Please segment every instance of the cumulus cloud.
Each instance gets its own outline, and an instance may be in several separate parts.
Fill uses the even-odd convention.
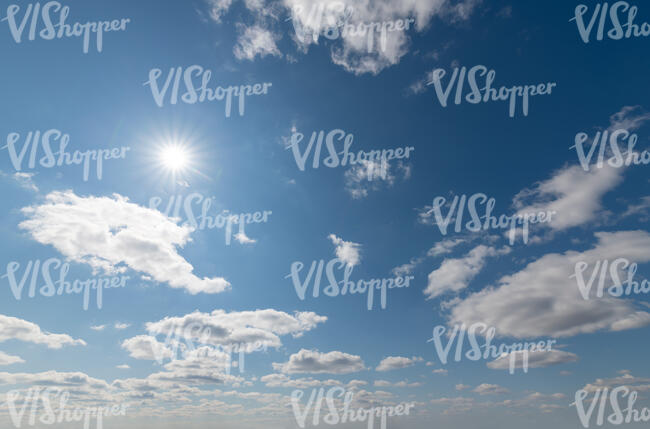
[[[236,312],[227,312],[223,310],[216,310],[211,313],[194,312],[180,317],[168,317],[156,322],[148,322],[145,326],[150,335],[139,335],[124,341],[121,346],[130,352],[131,356],[138,359],[173,358],[173,345],[169,342],[161,343],[155,337],[160,335],[185,342],[190,340],[194,343],[218,347],[236,346],[236,351],[250,352],[265,347],[279,348],[282,344],[279,336],[290,335],[296,338],[313,329],[319,324],[326,321],[327,317],[311,312],[297,312],[293,315],[272,309]]]
[[[361,259],[360,252],[361,244],[347,241],[345,241],[339,237],[334,234],[329,234],[328,239],[336,246],[335,253],[338,259],[350,266],[354,266],[359,264]]]
[[[439,268],[435,270],[428,275],[428,285],[424,292],[429,300],[446,292],[457,292],[466,288],[471,280],[482,270],[488,257],[506,254],[510,252],[511,248],[505,247],[500,250],[482,245],[479,245],[470,251],[465,257],[454,259],[445,259]]]
[[[231,285],[222,277],[200,278],[192,273],[194,267],[177,253],[177,247],[182,247],[190,241],[191,226],[181,226],[158,211],[130,203],[127,198],[116,194],[112,197],[79,197],[71,191],[61,192],[56,191],[47,195],[45,203],[21,209],[28,219],[18,226],[29,232],[34,240],[46,245],[51,245],[69,259],[107,272],[124,271],[127,267],[150,276],[158,282],[165,282],[174,288],[183,288],[192,294],[202,293],[218,293],[228,289]]]
[[[509,393],[509,390],[498,385],[492,384],[483,383],[476,387],[472,392],[477,393],[480,395],[493,395]]]
[[[299,389],[311,388],[321,386],[338,386],[342,384],[339,381],[330,379],[326,380],[319,380],[312,378],[302,378],[292,379],[284,374],[270,374],[260,378],[261,382],[265,383],[267,387],[283,387]]]
[[[632,301],[612,297],[606,293],[601,297],[595,296],[597,287],[593,287],[587,300],[583,299],[575,278],[569,277],[574,275],[576,263],[583,262],[594,268],[596,260],[624,258],[637,263],[650,261],[650,233],[643,231],[595,232],[597,242],[592,249],[581,252],[573,251],[547,254],[532,262],[517,273],[500,278],[496,287],[489,287],[458,302],[453,306],[449,319],[450,326],[464,323],[468,326],[474,323],[483,323],[496,328],[497,335],[519,338],[533,338],[545,336],[564,337],[604,330],[615,331],[640,327],[650,324],[650,314],[636,309]]]
[[[545,212],[554,212],[550,222],[539,225],[547,226],[556,231],[562,231],[572,227],[584,225],[597,219],[598,215],[602,213],[602,199],[604,195],[622,182],[624,168],[615,168],[605,164],[600,168],[593,168],[588,171],[583,170],[579,165],[570,166],[559,170],[549,179],[536,184],[533,188],[523,190],[514,198],[513,203],[518,210],[518,214],[544,211]]]
[[[423,361],[422,357],[411,357],[413,358],[392,356],[383,359],[377,367],[376,371],[382,372],[405,368],[413,365],[417,362]]]
[[[514,368],[522,368],[525,364],[530,368],[542,368],[554,365],[575,362],[579,359],[576,354],[560,350],[544,350],[542,351],[517,351],[506,353],[493,361],[487,363],[487,367],[491,369],[504,370],[509,370],[512,359]],[[524,358],[524,353],[528,353],[528,362]]]
[[[409,33],[422,31],[427,27],[433,16],[440,16],[451,22],[468,20],[479,0],[469,0],[452,1],[446,0],[407,0],[403,1],[379,0],[355,2],[349,6],[336,8],[334,5],[343,3],[333,0],[317,1],[313,0],[284,0],[284,4],[291,12],[292,22],[296,35],[294,39],[300,51],[307,52],[310,45],[325,43],[331,45],[331,60],[353,74],[377,74],[386,68],[399,63],[402,57],[407,53],[410,40]],[[367,28],[371,22],[381,24],[381,22],[399,20],[414,19],[415,27],[409,21],[409,29],[389,32],[383,38],[380,31],[356,30],[360,29],[360,24]],[[321,34],[335,22],[344,22],[355,27],[355,32],[347,31],[339,31],[339,37],[329,41]],[[325,6],[324,20],[320,21],[314,18],[314,9],[320,4]]]
[[[59,349],[67,345],[86,345],[85,341],[78,339],[74,339],[70,336],[65,334],[54,334],[42,331],[40,327],[36,324],[31,322],[10,316],[0,315],[0,342],[15,339],[20,341],[29,342],[37,344],[43,344],[52,349]]]
[[[238,39],[237,43],[233,51],[236,58],[240,59],[253,60],[257,56],[264,57],[268,55],[277,56],[283,56],[276,45],[276,36],[269,30],[257,25],[244,28]]]
[[[0,366],[13,365],[11,364],[20,363],[24,363],[25,361],[21,358],[17,356],[10,355],[0,351]]]
[[[274,370],[287,374],[298,373],[321,373],[344,374],[361,371],[365,369],[365,365],[361,357],[337,351],[323,353],[313,350],[301,349],[299,352],[291,355],[288,362],[284,363],[273,363]]]

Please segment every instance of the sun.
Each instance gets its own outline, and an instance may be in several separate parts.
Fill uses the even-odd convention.
[[[189,158],[187,149],[178,144],[171,144],[162,148],[160,152],[160,161],[165,168],[173,172],[179,172],[185,169],[189,163]]]

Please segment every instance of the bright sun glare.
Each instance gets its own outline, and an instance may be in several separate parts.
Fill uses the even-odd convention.
[[[160,155],[161,161],[164,166],[168,169],[174,172],[184,169],[188,163],[188,158],[187,151],[182,147],[178,145],[170,145],[163,148]]]

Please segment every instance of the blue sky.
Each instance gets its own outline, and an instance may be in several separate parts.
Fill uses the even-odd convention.
[[[57,258],[70,264],[68,280],[128,275],[125,287],[105,290],[101,309],[92,304],[84,311],[80,295],[14,297],[7,277],[0,278],[0,393],[42,385],[65,386],[79,404],[128,403],[127,416],[106,418],[105,427],[146,428],[204,428],[218,421],[221,428],[297,428],[289,401],[293,389],[339,385],[355,393],[359,405],[416,402],[412,415],[389,419],[389,428],[418,428],[430,425],[465,428],[576,427],[580,424],[572,404],[576,390],[624,384],[636,388],[647,405],[650,309],[647,294],[583,300],[572,274],[576,262],[624,258],[639,264],[635,280],[647,278],[650,259],[648,165],[582,169],[573,146],[576,134],[625,129],[638,135],[637,152],[647,149],[650,135],[645,37],[583,42],[574,21],[576,2],[554,1],[539,5],[497,0],[427,0],[351,2],[353,20],[369,22],[414,18],[416,28],[388,34],[387,50],[368,53],[363,42],[351,37],[306,44],[298,39],[290,18],[292,6],[316,3],[305,0],[117,1],[69,2],[68,23],[129,18],[125,31],[104,33],[102,53],[92,44],[85,55],[80,38],[26,41],[14,42],[7,20],[0,21],[4,79],[0,81],[3,147],[11,133],[19,133],[18,149],[29,131],[56,129],[70,137],[68,152],[128,147],[125,158],[105,160],[101,181],[92,167],[86,182],[80,165],[15,169],[6,146],[0,152],[2,275],[12,261],[20,264],[19,276],[29,261]],[[484,323],[497,329],[497,343],[556,338],[558,347],[527,373],[492,369],[485,360],[441,363],[430,341],[433,326]],[[480,194],[496,199],[495,215],[556,209],[557,220],[531,228],[531,241],[510,243],[499,230],[442,234],[427,213],[435,197]],[[211,340],[211,347],[262,339],[268,348],[245,354],[245,370],[225,374],[216,359],[155,362],[142,339],[152,325],[168,330],[166,323],[193,321],[230,334]],[[551,95],[531,97],[529,115],[510,118],[505,102],[441,106],[430,80],[432,70],[483,65],[496,72],[496,87],[556,82]],[[389,289],[386,309],[366,309],[365,295],[310,296],[300,301],[289,276],[293,262],[310,263],[337,257],[353,262],[353,280],[414,276],[409,288]],[[267,95],[246,96],[245,113],[225,116],[223,101],[157,106],[147,83],[151,69],[187,68],[196,64],[212,72],[209,88],[271,82]],[[354,135],[352,151],[415,147],[408,160],[391,161],[386,177],[364,180],[365,165],[310,168],[300,171],[288,145],[293,132],[303,133],[305,145],[313,132],[337,130]],[[271,212],[268,221],[246,225],[245,235],[227,245],[223,229],[194,229],[149,208],[151,199],[194,195],[212,199],[209,214]],[[160,157],[167,147],[181,144],[189,162],[175,172]],[[650,19],[650,9],[637,0],[639,24]],[[13,427],[5,403],[2,427]],[[300,13],[293,20],[310,25]],[[588,1],[589,13],[598,2]]]

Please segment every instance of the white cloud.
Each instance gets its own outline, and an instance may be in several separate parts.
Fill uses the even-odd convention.
[[[415,19],[415,26],[409,24],[409,30],[394,31],[387,33],[383,42],[380,31],[369,36],[367,31],[362,35],[353,35],[349,32],[332,41],[326,39],[322,34],[317,43],[311,35],[312,31],[317,34],[327,26],[328,22],[319,22],[312,18],[312,8],[322,4],[335,4],[337,0],[284,0],[284,5],[292,12],[293,23],[299,33],[306,32],[307,37],[293,37],[300,51],[306,52],[311,44],[322,43],[331,45],[331,60],[342,67],[347,71],[356,74],[377,74],[387,67],[397,64],[408,51],[410,33],[425,30],[434,15],[442,16],[452,22],[467,20],[478,1],[476,0],[463,0],[456,2],[445,0],[407,0],[399,1],[387,0],[359,1],[349,5],[353,12],[349,17],[348,23],[358,28],[358,24],[362,23],[366,26],[371,23],[381,23],[385,21],[405,20],[411,18]],[[327,16],[330,22],[345,21],[346,11],[342,9],[327,8]],[[372,44],[369,50],[369,40]]]
[[[411,170],[411,166],[399,161],[396,165],[396,169],[397,173],[393,174],[390,169],[395,165],[386,160],[362,160],[350,167],[344,174],[345,180],[345,188],[354,199],[359,199],[367,197],[370,191],[377,191],[385,184],[391,187],[395,182],[396,178],[396,174],[401,173],[403,181],[410,179]]]
[[[471,386],[463,384],[456,384],[455,386],[455,390],[460,391],[465,390],[471,388]]]
[[[211,313],[203,313],[198,311],[179,317],[167,317],[159,321],[146,323],[146,328],[150,335],[140,335],[126,340],[122,343],[122,347],[130,352],[131,356],[138,359],[144,359],[155,360],[157,355],[163,358],[172,358],[171,345],[160,343],[154,336],[162,334],[161,340],[178,332],[181,340],[191,340],[196,343],[212,346],[226,346],[237,345],[238,349],[248,352],[265,347],[279,348],[282,344],[280,336],[289,334],[296,338],[313,329],[320,323],[324,323],[328,318],[312,312],[297,312],[293,315],[272,309],[261,310],[236,312],[228,313],[222,310],[216,310]]]
[[[420,357],[411,357],[413,358],[392,356],[383,359],[377,367],[376,371],[382,372],[405,368],[413,365],[417,362],[424,360]]]
[[[24,363],[25,361],[21,358],[17,356],[10,355],[0,351],[0,366],[13,365],[11,364],[20,363]]]
[[[192,273],[193,266],[177,253],[177,246],[182,247],[190,241],[190,233],[194,230],[189,226],[179,226],[171,219],[157,211],[128,202],[127,198],[115,194],[113,198],[105,197],[79,197],[71,191],[47,194],[46,203],[21,209],[28,219],[18,225],[29,232],[35,240],[43,244],[51,245],[69,259],[111,272],[125,270],[124,264],[134,270],[147,274],[159,282],[165,282],[174,288],[185,288],[190,294],[205,293],[218,293],[228,289],[230,285],[225,279],[218,277],[201,279]]]
[[[301,349],[299,352],[291,355],[288,362],[280,364],[278,363],[273,363],[274,370],[289,374],[298,373],[320,373],[345,374],[364,370],[365,366],[361,357],[337,351],[325,353],[321,353],[315,350]]]
[[[354,266],[359,264],[361,259],[360,253],[360,249],[361,245],[353,242],[345,241],[338,237],[334,234],[330,234],[328,237],[336,247],[335,249],[335,253],[338,259],[350,266]]]
[[[445,259],[439,268],[435,270],[428,275],[428,285],[424,292],[428,299],[430,299],[449,291],[456,292],[466,288],[471,280],[482,270],[488,257],[501,255],[509,253],[511,249],[507,246],[500,250],[482,245],[479,245],[470,251],[465,257],[454,259]]]
[[[528,351],[528,359],[527,364],[529,368],[542,368],[554,365],[575,362],[578,360],[578,356],[573,353],[560,350],[550,350],[546,351]],[[513,368],[522,368],[526,363],[524,356],[525,351],[515,351],[509,353],[505,353],[501,356],[493,361],[487,363],[487,367],[491,369],[505,370],[510,369],[510,361],[513,360]],[[514,352],[514,358],[510,355]]]
[[[427,253],[428,256],[434,257],[445,254],[451,253],[455,247],[467,241],[466,239],[446,239],[442,241],[435,244]]]
[[[477,393],[480,395],[495,395],[509,393],[509,390],[498,385],[492,384],[483,383],[476,387],[472,392]]]
[[[560,231],[594,221],[601,212],[603,196],[622,182],[624,168],[615,168],[605,164],[600,168],[592,168],[588,171],[583,170],[578,164],[558,170],[550,179],[539,183],[531,189],[525,189],[515,196],[513,202],[519,214],[544,211],[549,212],[554,212],[551,222],[540,224],[547,226],[556,231]]]
[[[126,364],[120,364],[122,365],[117,365],[116,368],[121,369],[130,369],[130,366]]]
[[[223,15],[227,12],[231,5],[233,0],[206,0],[210,8],[210,17],[219,24]]]
[[[127,328],[130,326],[132,326],[128,323],[123,323],[117,322],[114,324],[114,328],[120,330],[122,330]]]
[[[432,371],[432,373],[437,374],[446,375],[448,374],[448,370],[444,369],[436,369]]]
[[[582,261],[593,267],[597,260],[624,258],[637,263],[650,261],[650,234],[645,231],[623,231],[619,232],[595,232],[597,243],[592,249],[583,252],[571,251],[547,254],[529,264],[519,272],[500,278],[498,285],[473,294],[456,304],[451,310],[449,321],[450,326],[464,323],[468,326],[480,322],[496,328],[497,335],[519,338],[533,338],[545,336],[564,337],[604,330],[614,331],[641,327],[650,323],[650,314],[636,309],[632,301],[611,297],[606,293],[600,298],[595,296],[597,285],[593,287],[589,300],[583,299],[575,278],[569,278],[575,271],[575,263]]]
[[[37,324],[17,318],[3,315],[0,315],[0,343],[12,339],[39,344],[43,344],[52,349],[59,349],[67,345],[86,345],[85,341],[78,339],[74,339],[68,335],[64,334],[52,334],[47,332],[43,332]]]
[[[303,389],[324,386],[338,386],[342,384],[339,381],[330,379],[326,380],[319,380],[311,378],[304,378],[292,379],[284,374],[270,374],[260,378],[261,382],[265,383],[267,387],[283,387],[299,389]]]
[[[95,326],[91,326],[90,329],[97,331],[101,331],[105,329],[106,325],[97,325]]]
[[[249,238],[245,233],[246,232],[239,232],[234,235],[234,239],[238,241],[241,244],[253,244],[257,242],[257,240]]]
[[[33,181],[34,173],[16,172],[13,177],[23,188],[28,189],[32,191],[38,192],[39,190]]]
[[[237,43],[233,50],[235,57],[241,60],[245,59],[253,61],[258,54],[262,58],[268,55],[277,56],[281,57],[282,55],[276,45],[276,36],[270,31],[258,25],[250,27],[246,27],[239,36]]]
[[[624,106],[621,110],[610,117],[610,126],[608,129],[610,133],[619,129],[624,129],[630,132],[634,131],[640,128],[645,122],[650,121],[650,112],[645,112],[641,106]]]

